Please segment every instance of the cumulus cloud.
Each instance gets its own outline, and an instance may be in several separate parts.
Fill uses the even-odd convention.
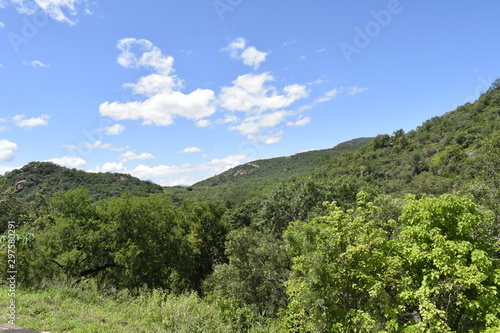
[[[0,140],[0,162],[5,162],[10,161],[14,159],[14,151],[18,148],[16,143],[10,141],[5,139],[1,139],[3,140]]]
[[[309,95],[305,85],[293,84],[286,86],[280,90],[275,86],[269,83],[275,80],[269,72],[258,74],[248,74],[242,75],[232,82],[233,85],[229,87],[223,87],[219,96],[219,101],[222,107],[230,111],[243,113],[246,116],[241,120],[233,115],[226,116],[224,122],[228,122],[235,123],[228,129],[239,131],[241,135],[246,135],[248,139],[263,142],[267,144],[273,144],[279,142],[283,134],[282,130],[277,130],[273,129],[282,124],[286,121],[288,117],[297,113],[297,111],[288,111],[284,109],[289,107],[300,99],[307,98]],[[260,133],[264,130],[268,130],[266,134]]]
[[[177,152],[180,153],[193,153],[202,152],[202,149],[197,147],[186,147],[188,148],[185,148],[181,151]]]
[[[120,124],[116,124],[111,126],[105,129],[105,133],[108,135],[118,135],[122,133],[125,129],[126,128],[122,125]]]
[[[47,126],[48,124],[48,119],[50,118],[47,114],[43,114],[39,117],[33,118],[28,118],[27,119],[25,115],[17,115],[13,117],[13,121],[15,122],[16,126],[24,128],[31,128],[39,126]]]
[[[200,164],[186,164],[174,166],[160,165],[152,167],[144,165],[140,165],[133,169],[129,173],[138,178],[152,180],[163,186],[184,185],[190,185],[196,182],[227,170],[240,164],[249,158],[245,155],[233,155],[220,159],[214,159],[206,163]]]
[[[259,133],[262,129],[275,127],[281,124],[289,113],[290,112],[284,111],[278,111],[274,112],[268,113],[246,118],[242,123],[236,126],[229,127],[232,130],[238,130],[241,134],[246,135],[250,135]]]
[[[32,15],[41,9],[50,17],[55,20],[61,22],[65,22],[73,26],[76,22],[75,17],[78,13],[77,5],[82,4],[87,5],[88,1],[84,0],[11,0],[12,4],[16,6],[17,11],[22,14]],[[0,8],[6,5],[6,1],[0,2]],[[84,12],[91,13],[87,8]]]
[[[167,56],[163,55],[162,51],[151,42],[145,39],[125,38],[118,41],[117,47],[121,52],[117,59],[117,62],[124,67],[129,68],[137,68],[144,67],[152,69],[156,72],[165,75],[170,75],[173,71],[173,66],[174,58],[171,56]]]
[[[144,125],[150,125],[167,126],[173,124],[174,117],[178,116],[193,120],[198,120],[211,115],[215,112],[214,99],[214,91],[198,89],[188,94],[184,94],[180,92],[166,93],[158,94],[142,102],[130,102],[124,103],[114,102],[112,103],[106,102],[100,105],[99,110],[101,115],[110,117],[115,120],[142,120]]]
[[[287,107],[296,101],[302,98],[308,97],[308,93],[305,86],[296,84],[285,86],[280,93],[276,87],[266,83],[276,80],[269,72],[259,74],[248,74],[242,75],[232,82],[233,85],[229,87],[223,87],[219,96],[219,100],[223,108],[232,111],[242,111],[248,113],[258,113],[269,110],[275,110]]]
[[[181,85],[180,81],[176,80],[175,77],[164,75],[156,74],[152,74],[147,76],[140,78],[137,83],[128,83],[124,84],[125,87],[129,87],[133,89],[136,94],[143,95],[150,97],[160,93],[166,92],[170,93],[175,88],[179,88]]]
[[[231,155],[220,159],[214,159],[208,162],[200,164],[193,164],[171,165],[173,166],[163,165],[149,166],[142,164],[134,168],[129,170],[121,163],[108,162],[101,166],[98,166],[88,172],[114,172],[127,173],[143,180],[150,180],[163,186],[186,185],[190,185],[214,175],[223,172],[244,162],[248,161],[248,155]]]
[[[35,60],[30,62],[24,61],[23,60],[23,64],[29,66],[37,68],[50,68],[50,65],[48,64],[46,64],[38,60]]]
[[[120,162],[126,162],[132,160],[142,160],[153,159],[154,157],[153,155],[149,153],[145,153],[139,154],[139,155],[132,151],[128,151],[120,155]]]
[[[51,162],[52,162],[61,166],[80,169],[84,168],[87,162],[83,159],[78,157],[64,156],[66,157],[58,158],[53,158],[49,160],[46,161]]]
[[[100,172],[107,173],[105,172],[118,173],[125,173],[127,169],[126,168],[122,163],[121,163],[110,162],[106,163],[102,166],[98,166],[94,169],[92,170],[88,170],[88,172]]]
[[[155,73],[142,77],[135,83],[128,83],[124,85],[133,89],[135,93],[146,96],[146,100],[123,103],[117,102],[106,102],[100,105],[99,110],[101,115],[109,117],[115,120],[142,120],[142,124],[149,125],[167,126],[173,124],[175,117],[183,117],[191,120],[198,121],[215,113],[215,95],[212,90],[204,89],[197,89],[186,95],[179,90],[182,86],[182,82],[173,73],[173,57],[164,55],[160,49],[147,40],[131,38],[126,38],[119,41],[117,46],[121,53],[117,59],[119,64],[127,68],[144,68],[154,71]]]
[[[231,42],[227,47],[223,49],[229,52],[231,58],[242,60],[245,65],[252,67],[256,70],[260,65],[260,64],[266,60],[268,53],[259,51],[253,46],[247,46],[247,42],[244,38],[240,37]]]

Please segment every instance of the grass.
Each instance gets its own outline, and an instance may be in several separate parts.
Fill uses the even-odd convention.
[[[105,296],[95,291],[84,290],[74,287],[51,287],[41,290],[18,290],[16,294],[16,324],[25,327],[53,333],[62,332],[184,332],[232,332],[230,325],[223,322],[220,310],[214,305],[202,300],[195,293],[177,296],[168,295],[161,291],[146,291],[137,297],[132,297],[126,292],[121,292],[111,296]],[[3,303],[0,321],[7,322],[7,305],[10,300],[7,289],[4,287],[0,289],[0,302]]]

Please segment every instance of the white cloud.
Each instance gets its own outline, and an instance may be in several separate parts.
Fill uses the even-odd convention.
[[[38,60],[35,60],[30,62],[24,61],[23,60],[23,64],[26,65],[31,66],[37,68],[50,68],[50,66],[49,64],[45,64],[42,62]]]
[[[283,94],[278,93],[276,86],[266,85],[267,82],[274,81],[274,77],[269,72],[260,74],[248,74],[242,75],[232,82],[234,86],[228,87],[223,87],[219,99],[222,106],[226,109],[232,111],[241,111],[249,113],[259,113],[268,110],[274,110],[287,107],[299,99],[307,97],[308,93],[305,86],[296,84],[290,85],[283,88]]]
[[[327,102],[336,97],[342,90],[342,88],[338,89],[336,88],[326,92],[319,98],[314,102],[314,104]]]
[[[112,147],[112,145],[108,143],[106,143],[106,144],[99,140],[98,140],[93,143],[85,142],[83,146],[86,148],[91,149],[111,149]]]
[[[262,129],[267,128],[271,128],[277,126],[283,122],[285,117],[289,114],[289,112],[283,111],[277,111],[275,112],[267,113],[254,116],[246,118],[242,123],[236,126],[230,127],[230,130],[238,130],[241,134],[246,135],[250,135],[259,133]]]
[[[0,162],[4,162],[13,160],[14,158],[14,151],[18,148],[16,143],[3,139],[4,140],[0,140]]]
[[[196,122],[196,126],[199,127],[203,128],[204,127],[208,127],[212,125],[212,122],[210,120],[206,119],[202,119]]]
[[[142,95],[150,97],[163,92],[172,92],[173,89],[181,86],[181,83],[172,76],[163,75],[157,74],[152,74],[144,77],[141,77],[137,83],[127,83],[123,86],[132,88],[136,94]]]
[[[109,143],[103,143],[102,141],[98,140],[93,143],[87,142],[86,141],[83,145],[84,148],[91,149],[91,150],[102,149],[116,151],[122,151],[129,148],[127,146],[119,148],[114,147]],[[66,146],[69,147],[71,146]]]
[[[284,135],[284,131],[280,130],[281,131],[274,132],[268,133],[270,134],[249,135],[249,139],[259,142],[263,142],[268,145],[275,144],[280,142],[283,135]]]
[[[77,5],[81,3],[85,4],[89,3],[85,0],[11,0],[12,4],[16,6],[17,11],[22,14],[32,15],[41,9],[50,17],[55,20],[61,22],[65,22],[71,25],[75,24],[76,20],[73,18],[78,14]],[[2,3],[5,5],[5,1],[0,2],[0,8]]]
[[[347,94],[350,95],[355,95],[363,92],[367,90],[368,88],[353,87],[349,87],[348,89],[347,87]]]
[[[230,43],[227,47],[223,49],[229,52],[231,58],[242,60],[245,65],[250,66],[256,69],[260,66],[260,64],[266,60],[268,53],[259,51],[253,46],[246,46],[247,42],[244,38],[239,37]]]
[[[87,170],[90,172],[115,172],[126,173],[144,180],[150,180],[163,186],[186,185],[190,185],[207,178],[225,171],[242,163],[248,161],[248,156],[244,155],[232,155],[221,159],[214,159],[208,162],[201,164],[186,164],[169,166],[165,165],[149,166],[141,164],[133,169],[129,170],[121,163],[108,162],[102,166],[98,166],[92,170]]]
[[[59,165],[71,168],[75,168],[80,169],[84,168],[87,162],[83,159],[78,157],[64,156],[66,157],[58,158],[53,158],[49,160],[46,161],[51,162],[52,162]]]
[[[109,163],[105,163],[101,168],[101,166],[97,166],[94,170],[88,170],[88,172],[100,172],[107,173],[105,172],[118,173],[125,173],[126,171],[126,167],[121,163],[107,162]]]
[[[0,22],[0,28],[4,28],[5,26],[5,25],[1,20]]]
[[[18,169],[22,167],[13,167],[0,165],[0,175],[5,175],[6,172],[9,172],[15,169]]]
[[[132,151],[128,151],[120,155],[120,162],[126,162],[132,160],[142,160],[153,159],[154,157],[152,154],[148,153],[143,153],[138,155]]]
[[[327,80],[319,78],[319,79],[316,80],[311,82],[308,82],[307,85],[311,86],[324,84],[325,82],[326,84]]]
[[[101,115],[106,116],[118,121],[123,120],[143,120],[143,124],[150,125],[167,126],[173,124],[173,119],[178,116],[194,120],[198,120],[211,115],[215,112],[214,99],[214,92],[210,90],[204,90],[198,89],[186,95],[180,92],[164,93],[156,95],[142,102],[132,102],[124,103],[114,102],[112,103],[106,102],[100,105],[99,110]]]
[[[43,114],[39,117],[26,119],[26,115],[17,115],[13,117],[13,119],[15,123],[18,127],[29,128],[40,126],[47,126],[48,124],[48,119],[50,118],[47,114]]]
[[[170,75],[173,71],[173,67],[174,57],[163,55],[161,50],[148,40],[131,38],[126,38],[118,41],[117,48],[122,51],[117,60],[120,65],[127,68],[137,68],[144,67],[152,69],[157,72],[164,75]]]
[[[225,171],[242,163],[248,160],[248,156],[244,155],[232,155],[221,159],[215,159],[203,164],[188,164],[173,166],[160,165],[152,167],[144,165],[139,165],[134,169],[129,171],[130,174],[144,180],[151,180],[163,186],[184,185],[190,185],[194,183]]]
[[[138,94],[148,97],[146,100],[123,103],[117,102],[106,102],[100,105],[99,109],[101,116],[107,116],[115,120],[142,120],[145,125],[167,126],[173,124],[175,116],[182,117],[193,120],[198,121],[213,114],[216,110],[215,105],[215,95],[212,90],[204,89],[198,89],[188,94],[178,91],[182,86],[182,81],[172,74],[174,70],[173,65],[173,57],[163,55],[161,50],[149,41],[142,39],[127,38],[118,41],[118,48],[122,51],[117,60],[120,65],[129,68],[146,68],[157,72],[140,78],[137,83],[128,83],[124,85],[130,87]]]
[[[0,126],[0,132],[2,132],[8,129],[7,128],[6,126],[5,126]],[[8,120],[0,118],[0,123],[3,123],[7,121]]]
[[[266,52],[258,51],[255,47],[251,46],[249,47],[248,47],[242,52],[240,57],[245,65],[250,66],[256,69],[260,66],[260,63],[264,62],[266,58],[267,54]]]
[[[186,147],[188,148],[185,148],[181,151],[177,152],[180,153],[193,153],[202,152],[202,149],[197,147]]]
[[[302,127],[310,123],[311,122],[311,118],[309,117],[305,117],[303,118],[298,120],[294,122],[287,122],[287,126],[291,126]]]
[[[105,133],[108,135],[118,135],[122,133],[125,129],[125,128],[123,125],[119,124],[115,124],[115,125],[108,127],[105,129]]]

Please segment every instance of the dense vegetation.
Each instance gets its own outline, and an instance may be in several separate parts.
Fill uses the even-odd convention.
[[[51,162],[32,162],[19,169],[15,169],[4,176],[5,182],[13,187],[17,197],[27,202],[36,201],[36,195],[39,194],[48,197],[52,197],[56,192],[82,188],[86,188],[92,196],[99,200],[118,196],[127,191],[130,195],[137,196],[143,196],[151,194],[163,193],[163,188],[160,186],[151,182],[146,182],[127,174],[111,173],[88,173],[80,170],[67,168],[59,166]]]
[[[19,284],[23,291],[33,295],[34,305],[25,309],[27,324],[37,315],[50,317],[51,299],[59,299],[73,316],[71,297],[81,310],[92,308],[91,317],[101,322],[92,324],[82,317],[77,322],[59,318],[38,328],[51,331],[238,332],[498,332],[500,326],[500,79],[476,101],[425,122],[414,131],[380,135],[371,140],[354,142],[361,148],[322,156],[320,152],[289,159],[297,172],[282,177],[285,160],[258,161],[238,168],[190,188],[167,189],[166,193],[141,196],[126,190],[116,196],[98,196],[90,189],[73,189],[35,197],[36,204],[29,206],[11,182],[2,184],[0,207],[3,216],[18,223]],[[0,260],[0,274],[6,274],[6,259],[4,255]],[[141,304],[149,315],[140,314],[134,304]],[[315,159],[301,166],[303,156]],[[101,310],[100,301],[114,310]],[[7,239],[5,234],[1,239],[5,248]]]
[[[279,182],[309,175],[330,159],[338,157],[347,152],[353,152],[369,142],[373,138],[358,138],[339,144],[331,149],[308,151],[291,156],[253,161],[230,169],[220,174],[197,183],[190,187],[171,187],[164,190],[176,201],[181,201],[187,198],[195,198],[199,200],[214,200],[224,202],[226,206],[230,207],[241,204],[247,200],[264,197],[267,191],[275,186]]]

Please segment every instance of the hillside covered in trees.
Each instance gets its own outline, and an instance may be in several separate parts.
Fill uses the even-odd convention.
[[[111,173],[90,173],[75,169],[71,169],[57,165],[51,162],[32,162],[27,165],[19,169],[15,169],[2,177],[6,184],[12,186],[17,196],[27,202],[36,200],[36,194],[44,195],[51,198],[57,191],[64,191],[81,188],[86,188],[92,196],[98,199],[102,199],[119,196],[125,192],[134,196],[141,196],[162,193],[163,191],[162,187],[154,183],[143,181],[127,174]]]
[[[71,304],[71,297],[84,308],[91,308],[101,301],[116,309],[115,315],[90,312],[94,324],[84,318],[42,322],[38,318],[52,309],[50,301],[26,310],[26,324],[57,332],[57,325],[75,325],[75,331],[137,331],[137,323],[146,323],[149,331],[168,332],[499,332],[500,322],[500,79],[477,100],[428,121],[408,133],[399,130],[370,139],[361,139],[328,151],[310,152],[284,158],[251,162],[199,183],[191,188],[166,189],[122,175],[96,175],[35,163],[6,175],[1,192],[0,209],[3,215],[18,223],[19,287],[44,299],[55,295]],[[148,317],[133,316],[122,308],[134,304],[148,304]],[[41,190],[44,202],[28,206],[28,200],[43,200],[34,194]],[[7,273],[7,258],[2,256],[0,264],[2,275]],[[106,182],[108,191],[99,191],[99,176]],[[4,250],[9,244],[6,232],[1,238]],[[28,195],[17,187],[25,185],[34,192]],[[63,178],[60,173],[76,175]]]

